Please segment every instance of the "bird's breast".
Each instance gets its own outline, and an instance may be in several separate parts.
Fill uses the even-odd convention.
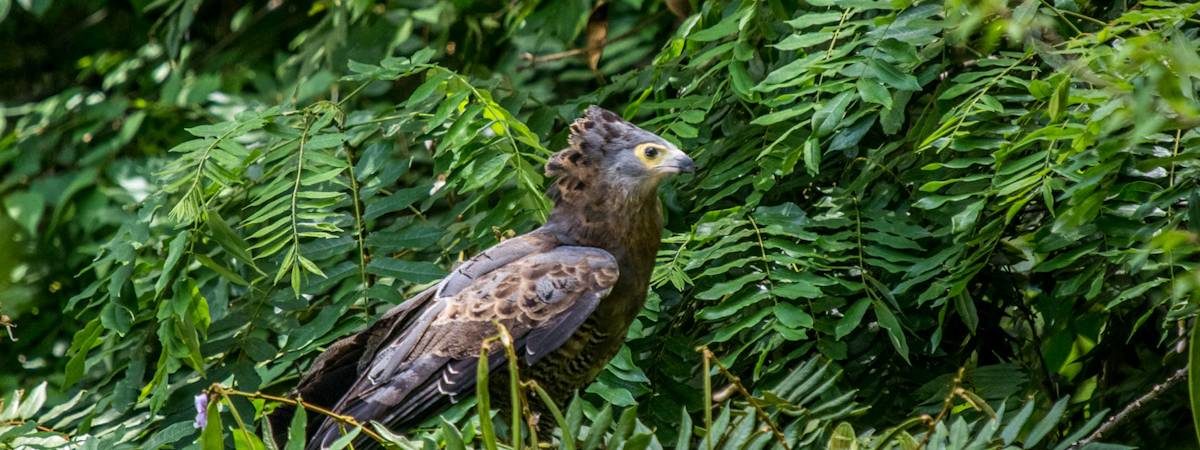
[[[565,404],[577,390],[582,389],[593,380],[619,350],[624,336],[624,332],[617,333],[594,314],[585,321],[576,332],[559,348],[528,369],[529,376],[538,382],[559,404]]]

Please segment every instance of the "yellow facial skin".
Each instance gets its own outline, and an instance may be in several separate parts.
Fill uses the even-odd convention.
[[[664,176],[681,173],[689,173],[695,170],[694,162],[683,152],[673,147],[668,147],[657,143],[647,142],[635,146],[634,151],[636,156],[653,175],[653,179],[660,179]]]
[[[635,154],[644,165],[649,169],[653,169],[662,164],[669,149],[655,143],[643,143],[636,146],[634,149]]]

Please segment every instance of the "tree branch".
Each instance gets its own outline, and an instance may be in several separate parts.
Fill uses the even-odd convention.
[[[707,346],[701,346],[699,350],[702,354],[705,361],[711,361],[715,363],[719,371],[727,378],[728,378],[736,391],[746,398],[751,407],[755,410],[756,414],[763,423],[767,426],[774,436],[777,442],[786,450],[790,450],[785,436],[763,408],[742,384],[739,377],[729,371],[720,360],[711,351]]]
[[[644,30],[645,26],[657,19],[660,14],[656,13],[638,22],[635,26],[614,38],[605,40],[598,45],[581,47],[559,52],[542,55],[537,55],[527,52],[521,55],[521,59],[529,63],[530,68],[539,63],[549,62],[585,54],[593,51],[600,50],[609,45],[633,36],[639,32]]]
[[[953,401],[956,396],[956,392],[960,391],[965,372],[965,367],[960,367],[952,381],[949,391],[944,399],[942,407],[937,416],[926,420],[928,429],[917,448],[924,449],[935,431],[936,425],[944,419],[950,412],[953,406]],[[930,416],[923,415],[922,420]]]
[[[327,416],[341,423],[352,427],[361,429],[363,433],[382,444],[389,442],[365,424],[350,416],[340,414],[320,406],[298,399],[294,399],[257,392],[246,392],[226,387],[219,384],[213,384],[208,390],[212,393],[227,397],[234,396],[271,401],[299,407]]]
[[[33,422],[36,430],[42,432],[59,434],[65,439],[69,441],[71,438],[68,433],[57,431],[52,428],[37,423],[30,420],[29,421],[23,420],[16,419],[12,420],[8,420],[0,423],[5,426],[21,426],[29,422]]]
[[[1096,441],[1138,412],[1163,393],[1186,379],[1188,370],[1184,367],[1176,371],[1163,382],[1155,385],[1147,392],[1125,407],[1119,412],[1108,419],[1098,428],[1085,438],[1071,445],[1067,450],[1076,450]]]

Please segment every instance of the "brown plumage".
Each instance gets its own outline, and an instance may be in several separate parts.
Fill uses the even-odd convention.
[[[601,108],[591,107],[571,125],[568,148],[554,155],[546,165],[546,174],[554,179],[548,194],[556,203],[545,225],[529,233],[504,241],[463,263],[439,283],[393,309],[366,330],[336,342],[321,354],[301,379],[294,393],[312,402],[364,421],[376,420],[395,428],[415,425],[473,390],[480,346],[485,339],[496,334],[494,320],[508,328],[521,355],[522,374],[538,381],[561,404],[576,390],[589,384],[619,349],[629,326],[644,303],[662,226],[656,187],[666,176],[693,170],[692,160],[673,145]],[[321,423],[309,443],[309,449],[323,448],[340,435],[336,422],[316,418]],[[495,371],[505,361],[503,351],[490,351],[489,364]],[[271,417],[277,431],[285,429],[289,414],[286,410]]]

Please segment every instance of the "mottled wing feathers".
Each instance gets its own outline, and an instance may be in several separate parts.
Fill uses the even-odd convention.
[[[478,254],[455,268],[438,286],[436,297],[441,298],[455,295],[477,278],[496,269],[526,256],[539,252],[547,251],[555,247],[557,242],[540,234],[532,233],[506,240]]]
[[[444,299],[453,297],[477,279],[499,268],[532,254],[553,249],[554,243],[541,235],[529,234],[504,241],[462,263],[433,288],[432,297],[437,300],[421,306],[410,321],[391,321],[391,326],[378,342],[373,342],[361,361],[359,373],[367,373],[369,364],[370,377],[376,379],[389,375],[380,371],[397,368],[412,356],[414,347],[426,333],[428,327],[447,304]],[[359,377],[354,389],[367,377]],[[414,315],[405,311],[404,315]],[[403,304],[394,309],[402,308]]]
[[[441,283],[441,291],[446,295],[437,298],[416,318],[381,347],[376,357],[334,409],[362,420],[374,420],[393,425],[409,423],[424,417],[440,405],[473,388],[479,349],[484,340],[497,334],[495,323],[499,322],[509,330],[527,362],[534,362],[560,346],[595,309],[601,299],[612,289],[618,277],[617,263],[611,254],[595,248],[565,246],[546,251],[537,251],[496,266],[489,262],[507,258],[507,253],[495,253],[470,265],[465,264],[453,273],[472,281],[461,283]],[[329,442],[339,434],[332,424],[326,423],[317,434],[314,443]],[[504,362],[503,351],[497,346],[490,351],[489,365],[494,369]]]
[[[459,265],[440,282],[387,311],[381,318],[364,330],[343,338],[331,345],[318,357],[304,374],[291,394],[327,407],[333,406],[357,385],[352,380],[360,379],[367,367],[380,361],[380,347],[390,349],[386,358],[398,364],[409,356],[397,351],[393,344],[404,336],[419,336],[429,322],[420,320],[422,315],[438,303],[432,301],[437,295],[452,295],[471,282],[475,277],[535,252],[552,249],[556,243],[542,235],[528,234],[503,241]],[[270,417],[275,430],[285,430],[292,413],[291,408],[279,408]],[[323,421],[319,415],[311,418],[311,430]]]
[[[478,353],[480,342],[485,338],[496,334],[493,321],[501,322],[517,340],[536,330],[546,330],[579,312],[579,306],[593,306],[616,283],[617,266],[614,258],[605,251],[593,248],[564,246],[548,252],[533,254],[482,276],[450,300],[431,325],[423,347],[418,347],[418,352],[458,358],[468,357]],[[590,307],[577,320],[591,313]]]

